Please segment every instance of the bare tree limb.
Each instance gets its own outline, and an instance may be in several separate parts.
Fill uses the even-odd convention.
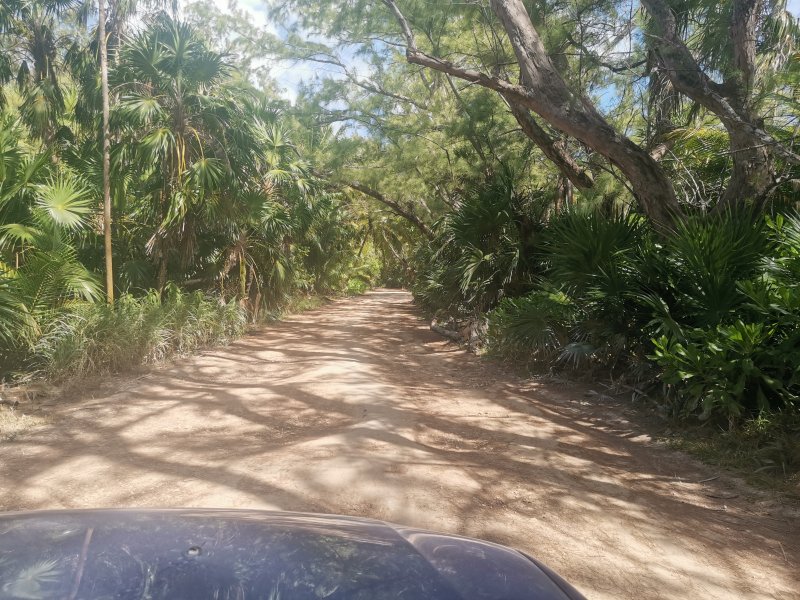
[[[405,219],[410,223],[429,239],[433,239],[433,232],[423,221],[408,208],[404,207],[398,202],[385,196],[384,194],[366,185],[354,181],[344,183],[343,185],[359,192],[374,199],[388,207],[397,215]]]
[[[348,80],[354,85],[368,92],[397,100],[397,101],[409,104],[421,110],[428,110],[426,106],[412,98],[386,90],[379,84],[371,80],[358,78],[357,74],[352,71],[337,56],[330,54],[317,52],[300,57],[300,60],[331,65],[339,68]]]
[[[485,74],[427,54],[419,50],[410,25],[393,0],[382,0],[398,21],[407,44],[406,55],[409,62],[422,65],[486,87],[502,94],[509,102],[535,112],[554,127],[575,138],[605,157],[625,175],[642,207],[658,227],[668,229],[674,215],[679,213],[679,206],[671,182],[659,165],[646,151],[618,132],[607,123],[588,99],[573,93],[552,63],[539,37],[521,0],[491,0],[490,4],[504,27],[515,53],[520,70],[523,85],[516,85],[506,80]]]
[[[529,111],[515,103],[508,102],[509,108],[519,124],[522,130],[536,145],[550,161],[554,163],[561,173],[574,185],[580,189],[590,189],[594,184],[594,179],[589,171],[581,167],[565,149],[563,140],[554,140],[536,121]]]
[[[585,45],[575,40],[571,34],[567,31],[566,36],[567,40],[576,48],[581,51],[584,55],[588,56],[599,65],[617,74],[629,72],[646,64],[647,62],[647,58],[642,59],[632,63],[621,65],[614,65],[604,60],[599,56],[585,47]]]

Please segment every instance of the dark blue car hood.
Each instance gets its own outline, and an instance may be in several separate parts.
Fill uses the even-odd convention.
[[[382,600],[491,600],[576,599],[582,597],[545,567],[514,550],[485,542],[400,527],[377,521],[331,516],[256,511],[183,509],[146,511],[134,510],[50,511],[0,514],[0,599],[126,600]]]

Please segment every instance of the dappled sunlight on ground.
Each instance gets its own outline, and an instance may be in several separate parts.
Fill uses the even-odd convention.
[[[648,438],[621,422],[605,421],[575,398],[581,390],[521,382],[447,343],[429,331],[405,292],[382,290],[289,319],[224,348],[210,351],[139,378],[112,378],[80,399],[63,400],[49,409],[51,424],[28,432],[2,445],[0,509],[21,509],[124,506],[266,508],[362,515],[414,526],[479,537],[515,546],[544,560],[592,598],[800,598],[800,533],[796,516],[764,503],[762,496],[725,478],[704,483],[713,473],[678,454],[648,445]]]

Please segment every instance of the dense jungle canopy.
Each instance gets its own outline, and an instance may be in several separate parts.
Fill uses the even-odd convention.
[[[297,293],[355,293],[373,285],[407,286],[444,328],[493,351],[549,369],[599,374],[638,389],[657,389],[669,414],[720,418],[730,429],[766,415],[797,425],[800,353],[800,219],[796,213],[800,180],[800,55],[798,22],[786,0],[490,0],[426,2],[415,0],[274,0],[258,3],[50,0],[1,0],[0,31],[0,372],[11,378],[110,368],[238,335],[246,323],[278,310]]]

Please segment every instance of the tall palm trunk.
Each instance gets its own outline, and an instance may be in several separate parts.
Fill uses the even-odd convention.
[[[108,66],[106,28],[106,11],[105,0],[99,0],[98,33],[98,43],[100,58],[102,109],[103,197],[104,233],[106,284],[106,296],[108,304],[114,304],[112,240],[111,215],[110,172],[110,133],[109,129],[110,109],[108,78]]]

